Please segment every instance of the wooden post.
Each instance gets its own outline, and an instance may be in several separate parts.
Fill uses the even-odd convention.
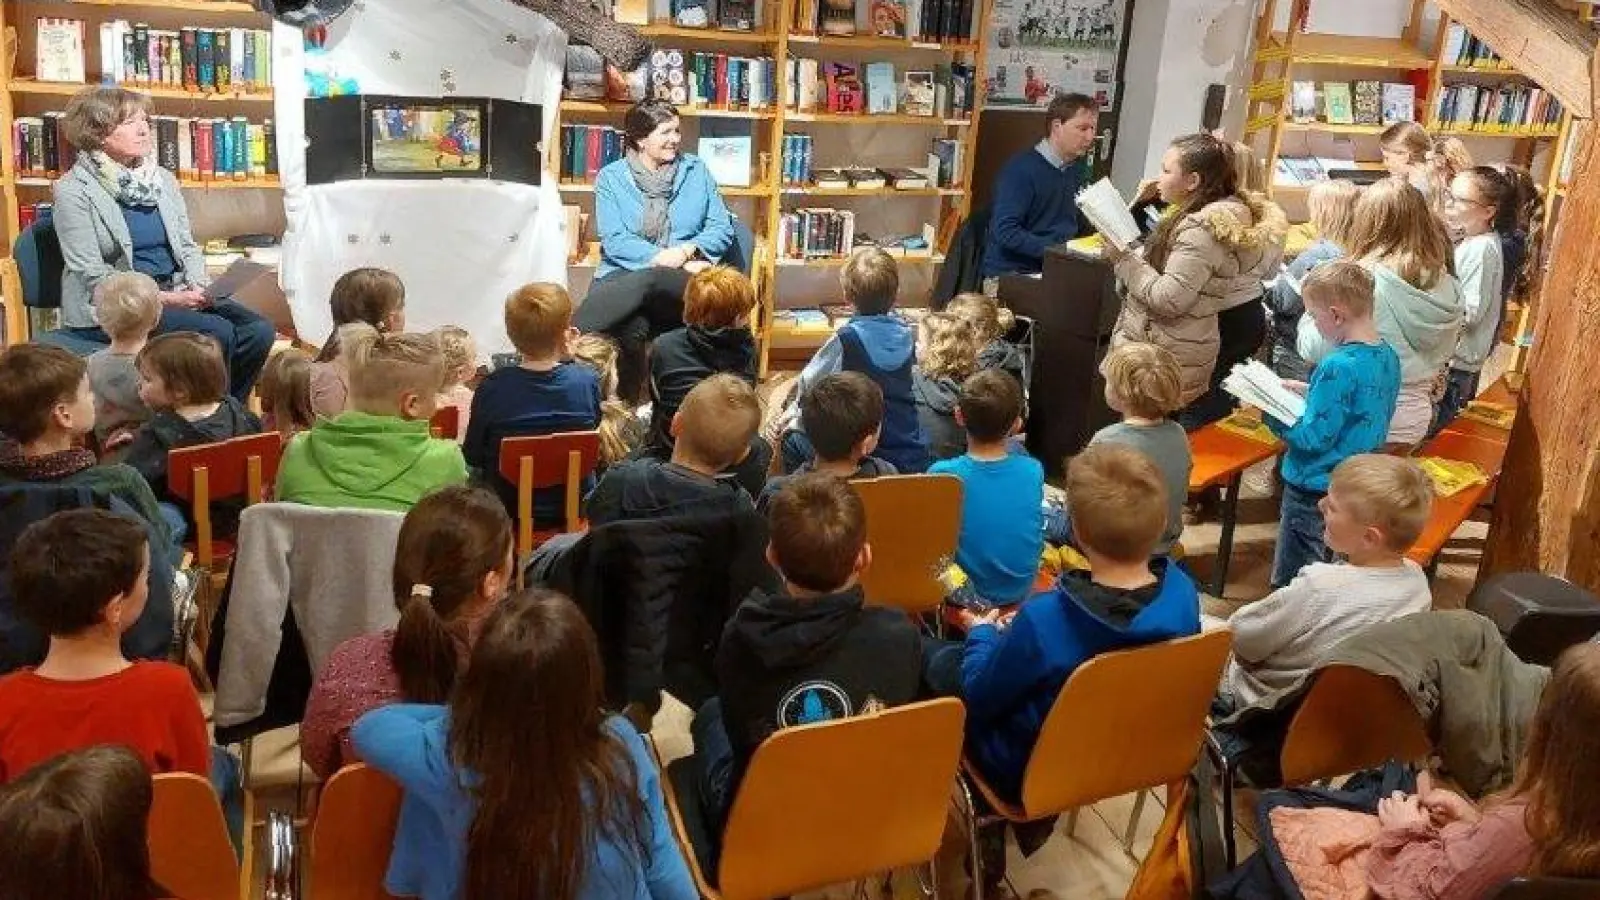
[[[1521,402],[1522,411],[1512,433],[1496,501],[1480,577],[1503,572],[1537,570],[1559,575],[1589,590],[1600,591],[1600,459],[1600,391],[1595,390],[1594,340],[1600,333],[1600,255],[1593,250],[1600,241],[1600,145],[1591,134],[1576,151],[1569,189],[1555,234],[1549,269],[1535,313],[1534,340]],[[1591,77],[1590,115],[1600,114],[1600,96],[1593,87],[1600,83],[1599,64]]]

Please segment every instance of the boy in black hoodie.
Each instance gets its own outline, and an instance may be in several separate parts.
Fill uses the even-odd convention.
[[[756,301],[753,284],[742,273],[728,267],[712,266],[693,275],[684,291],[684,327],[662,334],[651,347],[651,421],[646,445],[648,454],[660,460],[670,459],[675,444],[670,423],[690,391],[706,378],[719,373],[733,374],[753,387],[756,383],[756,348],[748,320]],[[753,497],[759,493],[772,457],[769,444],[753,437],[750,453],[726,473],[734,476]]]
[[[795,476],[771,501],[768,512],[771,536],[767,556],[784,580],[781,594],[754,591],[737,609],[725,628],[715,664],[721,695],[703,705],[690,726],[702,772],[702,798],[713,832],[717,834],[755,748],[770,735],[783,728],[844,718],[914,701],[921,690],[922,649],[917,627],[898,610],[867,606],[858,579],[871,563],[864,507],[847,481],[821,473]]]

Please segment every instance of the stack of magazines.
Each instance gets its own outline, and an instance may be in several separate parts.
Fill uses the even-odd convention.
[[[1245,404],[1258,408],[1265,414],[1287,426],[1293,427],[1305,412],[1305,398],[1286,388],[1281,378],[1269,368],[1257,360],[1252,359],[1234,366],[1230,373],[1222,382],[1222,388]]]

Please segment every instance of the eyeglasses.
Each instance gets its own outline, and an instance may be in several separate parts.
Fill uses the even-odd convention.
[[[1464,205],[1485,206],[1489,205],[1475,199],[1462,197],[1451,192],[1448,197],[1448,202],[1457,205]]]

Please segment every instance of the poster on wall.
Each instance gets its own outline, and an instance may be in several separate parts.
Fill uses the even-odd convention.
[[[1056,93],[1077,92],[1096,97],[1105,112],[1115,109],[1120,52],[1126,33],[1127,0],[995,0],[992,10],[993,20],[988,32],[985,79],[986,105],[1044,108]]]

